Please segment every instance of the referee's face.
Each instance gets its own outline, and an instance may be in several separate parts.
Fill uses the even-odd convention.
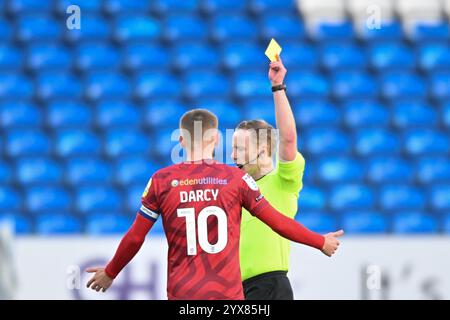
[[[257,164],[258,160],[258,155],[257,144],[256,139],[252,139],[252,136],[249,130],[239,129],[234,132],[233,138],[233,143],[232,154],[231,156],[236,165],[250,174],[258,168]]]

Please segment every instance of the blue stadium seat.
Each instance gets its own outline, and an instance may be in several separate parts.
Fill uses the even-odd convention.
[[[434,126],[437,122],[437,115],[435,111],[432,106],[422,103],[414,101],[409,102],[401,102],[394,105],[392,117],[392,123],[397,127],[401,129],[405,129],[417,127],[425,127]]]
[[[366,58],[361,48],[351,43],[343,42],[339,42],[335,43],[327,43],[323,46],[322,46],[320,55],[321,57],[321,65],[327,70],[335,70],[337,69],[342,70],[361,69],[365,68],[366,64]]]
[[[342,154],[347,153],[350,149],[350,143],[349,139],[346,134],[341,131],[335,129],[327,128],[317,128],[315,129],[308,130],[306,134],[303,139],[305,144],[304,146],[306,151],[314,155]]]
[[[445,103],[447,104],[442,105],[441,109],[441,113],[440,115],[442,123],[448,129],[450,129],[450,103]]]
[[[430,207],[434,210],[439,211],[446,210],[446,211],[450,210],[450,182],[449,184],[437,185],[433,186],[430,192]]]
[[[324,101],[318,100],[306,100],[300,99],[299,103],[292,103],[295,107],[293,111],[296,122],[300,127],[319,126],[331,126],[338,125],[340,121],[341,117],[341,113],[338,108],[338,107],[333,104]]]
[[[190,69],[195,70],[206,70],[211,71],[217,67],[220,62],[220,58],[215,48],[210,46],[198,43],[192,42],[188,42],[177,46],[172,50],[171,57],[171,65],[175,70],[180,71],[186,71]]]
[[[412,51],[407,47],[397,42],[382,42],[378,43],[376,42],[372,45],[371,45],[368,51],[368,55],[369,63],[371,67],[378,71],[387,71],[399,69],[400,70],[408,70],[412,69],[415,65],[415,57]]]
[[[111,37],[112,33],[112,28],[108,19],[103,18],[99,15],[95,14],[90,14],[88,13],[84,14],[86,6],[81,6],[83,12],[81,21],[82,25],[82,28],[69,30],[70,29],[65,28],[65,32],[64,37],[68,42],[76,44],[80,43],[81,41],[102,40],[107,40]]]
[[[82,97],[82,87],[80,81],[75,77],[71,75],[64,72],[48,72],[40,74],[37,80],[36,96],[40,99],[45,100],[70,97],[72,99],[76,99]]]
[[[141,40],[156,40],[160,38],[161,32],[161,27],[158,20],[147,16],[134,15],[136,16],[131,16],[121,17],[117,19],[114,32],[114,37],[116,41],[123,42]]]
[[[342,214],[342,227],[346,233],[351,234],[368,234],[383,233],[388,230],[388,219],[383,215],[375,212],[369,211],[350,211]]]
[[[296,220],[304,225],[311,230],[318,233],[326,233],[334,231],[337,229],[337,222],[335,217],[329,214],[324,213],[319,211],[299,211],[294,219]]]
[[[374,195],[371,189],[365,185],[351,184],[344,184],[333,188],[330,195],[329,204],[330,208],[337,211],[358,209],[365,210],[369,210],[375,205]]]
[[[62,32],[62,28],[66,28],[65,23],[61,23],[53,19],[49,16],[45,15],[30,15],[21,15],[18,21],[16,35],[18,40],[22,42],[39,41],[47,40],[50,41],[57,41],[61,36]]]
[[[371,183],[383,183],[398,182],[398,183],[411,181],[413,177],[413,171],[409,162],[403,160],[395,157],[375,157],[377,158],[370,159],[366,173],[368,181]]]
[[[94,158],[75,158],[68,161],[65,168],[65,181],[69,184],[74,186],[85,185],[101,185],[110,183],[113,179],[112,178],[113,172],[107,162]]]
[[[91,235],[96,235],[119,234],[124,234],[130,227],[133,221],[132,218],[134,216],[127,216],[119,214],[111,213],[103,212],[105,213],[97,213],[88,215],[86,219],[86,232]]]
[[[0,19],[0,30],[2,30],[2,32],[0,34],[0,40],[8,40],[12,37],[13,33],[13,29],[11,25],[5,19],[1,18]]]
[[[320,73],[311,72],[307,71],[294,71],[288,73],[286,79],[286,83],[289,87],[289,96],[293,97],[310,98],[325,98],[329,95],[330,91],[330,85],[327,78],[323,77]],[[267,78],[261,84],[264,88],[265,91],[271,91],[267,89],[268,82]]]
[[[119,74],[110,72],[105,72],[101,73],[94,73],[89,76],[85,84],[85,93],[86,97],[92,100],[96,100],[106,98],[114,99],[115,98],[120,98],[125,99],[131,92],[131,86],[127,78]]]
[[[354,37],[353,26],[350,21],[336,21],[334,22],[322,21],[313,25],[313,29],[311,31],[310,35],[314,40],[319,41],[344,40],[350,40]]]
[[[301,100],[297,103],[292,104],[297,106],[294,110],[294,115],[296,122],[304,126],[315,126],[338,125],[341,121],[341,116],[337,106],[333,104],[320,100],[307,100],[299,99]]]
[[[388,74],[381,76],[381,95],[388,99],[395,99],[406,98],[410,99],[414,98],[420,98],[424,97],[426,93],[426,89],[424,81],[418,76],[403,72],[393,72]]]
[[[42,115],[40,111],[36,106],[28,104],[17,102],[7,102],[9,103],[0,104],[0,128],[31,128],[36,127],[41,125],[42,121]]]
[[[432,43],[430,44],[425,44],[418,48],[418,66],[425,71],[436,70],[450,69],[450,48],[444,43]]]
[[[197,99],[203,97],[203,98],[220,97],[224,98],[228,96],[230,92],[230,85],[227,78],[221,75],[208,71],[194,71],[186,75],[183,81],[184,85],[184,96],[190,99]]]
[[[51,159],[45,158],[25,158],[19,160],[16,165],[16,181],[21,184],[25,186],[35,184],[45,185],[46,184],[57,184],[61,182],[62,175],[63,173],[59,164]]]
[[[434,73],[431,77],[429,81],[430,84],[429,89],[429,93],[430,97],[435,99],[436,100],[444,100],[446,101],[450,99],[450,81],[449,83],[450,76],[450,72],[440,72],[438,73]]]
[[[50,187],[36,186],[27,189],[25,195],[25,201],[26,207],[28,211],[36,215],[40,215],[44,211],[62,211],[69,210],[71,206],[71,197],[69,193],[63,189],[59,187]]]
[[[63,71],[69,69],[72,64],[72,56],[69,50],[65,47],[61,45],[40,43],[31,46],[27,51],[26,60],[26,67],[33,71],[52,70],[59,70]]]
[[[42,13],[49,12],[53,9],[53,5],[52,0],[44,0],[40,1],[28,0],[9,0],[6,4],[5,8],[8,13],[12,15],[16,15],[20,16],[21,14],[28,13]]]
[[[55,129],[68,128],[80,128],[90,126],[93,122],[93,118],[92,111],[90,107],[84,104],[75,102],[53,102],[47,106],[46,113],[46,124],[50,127]]]
[[[123,130],[118,129],[116,130],[111,130],[106,133],[104,148],[105,153],[110,157],[114,157],[127,155],[134,154],[140,154],[144,155],[148,151],[150,144],[150,137],[146,136],[139,132],[131,129]]]
[[[344,104],[344,122],[348,127],[352,128],[365,127],[376,127],[385,126],[389,124],[389,112],[387,107],[377,102],[368,100],[351,100]]]
[[[306,184],[303,188],[300,193],[298,201],[298,209],[301,215],[304,212],[310,211],[321,210],[325,208],[326,202],[326,193],[322,189]]]
[[[173,0],[153,0],[152,11],[160,15],[176,12],[193,13],[199,9],[200,4],[201,0],[187,0],[183,1]]]
[[[417,23],[413,26],[411,34],[409,36],[410,39],[418,42],[433,41],[439,40],[441,41],[445,41],[449,39],[450,32],[449,27],[447,21],[441,21],[443,22],[431,23]]]
[[[114,180],[119,184],[124,186],[128,186],[132,183],[138,183],[145,184],[153,174],[159,169],[160,169],[158,165],[147,159],[142,157],[128,157],[119,160],[116,162],[114,172]]]
[[[438,227],[437,220],[432,216],[425,213],[414,211],[408,211],[406,212],[399,212],[393,216],[393,231],[398,234],[423,233],[433,233],[438,231]]]
[[[354,98],[365,98],[374,97],[378,92],[378,85],[377,81],[367,74],[361,72],[351,71],[342,71],[334,74],[332,81],[332,92],[335,97],[343,99]]]
[[[98,12],[101,10],[102,6],[103,0],[56,0],[56,2],[55,6],[58,12],[65,14],[67,9],[70,5],[78,5],[83,12],[90,12],[88,13],[94,12]],[[83,18],[84,20],[84,15]]]
[[[78,69],[82,71],[103,70],[113,70],[118,66],[120,61],[120,57],[119,52],[110,45],[106,45],[102,43],[86,43],[78,46],[75,56],[76,58],[75,65]]]
[[[74,234],[82,232],[82,226],[80,220],[74,216],[64,213],[46,213],[36,216],[36,233],[42,236],[57,235]]]
[[[7,99],[25,99],[31,97],[33,93],[33,84],[28,78],[18,74],[14,74],[10,73],[8,74],[2,73],[0,76],[0,99],[4,100]]]
[[[240,73],[237,73],[232,83],[234,84],[234,92],[237,97],[242,98],[250,98],[269,97],[273,94],[270,90],[270,83],[268,82],[267,75],[263,73],[259,72],[244,72]],[[269,90],[267,89],[269,85]]]
[[[155,70],[164,69],[168,67],[170,63],[169,59],[167,58],[168,54],[166,48],[158,45],[152,44],[143,43],[134,43],[128,44],[125,48],[122,56],[122,60],[124,65],[127,69],[135,72],[144,70],[148,69]]]
[[[364,27],[363,27],[359,36],[364,40],[377,41],[392,40],[397,41],[401,40],[403,35],[402,28],[401,24],[397,21],[386,21],[381,23],[380,28],[368,28],[366,25],[366,19],[362,19],[362,23],[364,23]]]
[[[222,65],[231,70],[246,70],[252,68],[256,70],[262,66],[266,67],[265,63],[267,61],[261,53],[262,49],[258,46],[252,43],[246,42],[231,42],[233,43],[228,43],[223,46],[221,61]]]
[[[444,233],[449,234],[450,232],[450,212],[448,213],[443,215],[442,228],[444,232]]]
[[[305,43],[301,43],[297,41],[286,42],[283,46],[283,50],[281,54],[281,58],[285,66],[291,70],[300,70],[304,71],[310,69],[316,68],[319,64],[319,55],[315,46],[312,46]]]
[[[274,127],[275,127],[276,123],[275,116],[273,108],[273,103],[269,100],[263,100],[256,99],[252,100],[249,100],[245,103],[243,108],[244,118],[234,124],[234,128],[240,121],[244,120],[262,119],[266,121]],[[220,117],[219,120],[220,122]]]
[[[166,17],[164,28],[162,35],[165,41],[175,43],[181,41],[192,40],[199,41],[203,41],[207,38],[208,34],[208,29],[203,19],[193,15],[179,14],[174,14]]]
[[[173,129],[178,127],[178,122],[180,118],[187,110],[185,106],[176,101],[168,100],[159,100],[153,101],[146,105],[145,109],[145,113],[144,120],[147,126],[151,129],[173,128]]]
[[[29,219],[28,219],[22,215],[17,213],[0,213],[0,222],[6,222],[12,225],[13,227],[14,232],[18,235],[26,235],[31,233],[32,231],[32,224]]]
[[[105,129],[119,127],[123,127],[134,128],[139,127],[142,117],[141,119],[140,109],[136,106],[124,101],[102,101],[96,108],[96,119],[95,123],[100,127]]]
[[[243,1],[239,0],[205,0],[200,2],[199,7],[202,12],[209,15],[220,13],[241,13],[245,12],[247,3]]]
[[[316,167],[318,180],[322,183],[331,183],[348,182],[352,182],[361,180],[363,176],[364,168],[362,164],[358,161],[349,158],[339,157],[326,157],[320,161],[317,168]]]
[[[65,130],[56,134],[55,153],[60,157],[71,157],[79,155],[88,155],[99,154],[101,145],[99,138],[93,133],[85,130],[77,129],[73,129],[69,130]]]
[[[357,154],[365,156],[379,154],[386,154],[397,153],[399,149],[400,145],[399,140],[397,136],[394,132],[378,128],[374,128],[372,129],[363,129],[355,133],[354,139],[355,143],[354,149]]]
[[[12,171],[7,163],[1,160],[0,161],[0,184],[5,185],[11,180],[12,172]]]
[[[1,187],[0,185],[0,211],[13,210],[19,209],[21,206],[21,198],[19,197],[19,193],[13,189],[2,185]]]
[[[167,96],[172,98],[176,98],[179,96],[182,89],[181,85],[178,79],[166,73],[145,72],[138,75],[136,79],[134,85],[135,89],[134,93],[137,98],[147,101],[148,99]]]
[[[182,149],[179,145],[178,139],[180,135],[180,131],[178,129],[174,130],[176,128],[167,129],[159,130],[154,133],[151,138],[147,138],[153,142],[151,151],[153,156],[157,158],[167,160],[165,161],[171,160],[171,154],[174,148],[174,147],[178,146],[178,149]]]
[[[250,41],[256,38],[258,34],[258,30],[256,24],[250,19],[240,16],[228,14],[221,14],[214,17],[210,28],[210,36],[214,41],[219,42],[228,42],[231,40],[241,40]]]
[[[14,47],[9,45],[4,44],[0,44],[0,68],[1,70],[6,69],[17,69],[21,67],[23,59],[23,52]],[[0,23],[0,29],[1,27],[1,21]]]
[[[251,0],[247,2],[249,12],[253,14],[264,14],[264,16],[273,12],[276,12],[281,15],[281,13],[286,13],[290,12],[295,11],[296,7],[295,5],[295,1],[291,0],[282,1],[272,0]]]
[[[404,185],[384,185],[381,189],[379,195],[379,205],[382,210],[387,211],[402,210],[407,209],[418,210],[422,209],[425,205],[425,199],[424,195],[422,191],[416,188],[410,186]]]
[[[447,135],[439,132],[430,130],[423,129],[421,130],[411,130],[405,133],[404,138],[403,146],[404,150],[407,154],[413,155],[430,154],[443,154],[447,153],[450,149],[450,142]]]
[[[126,208],[125,208],[130,214],[135,213],[138,211],[141,205],[141,198],[144,191],[146,187],[147,182],[136,184],[130,186],[126,188],[126,201],[124,201]]]
[[[259,28],[260,30],[260,37],[265,40],[268,41],[273,38],[274,38],[281,42],[288,39],[295,40],[297,41],[305,37],[305,32],[304,27],[301,20],[297,14],[293,15],[287,14],[273,13],[275,14],[265,14],[261,19]],[[276,3],[284,3],[278,1]]]
[[[104,11],[108,14],[116,14],[145,13],[149,11],[151,7],[150,5],[151,1],[141,0],[135,0],[131,1],[123,0],[105,0],[103,6]]]
[[[111,211],[114,212],[121,209],[121,197],[119,192],[112,188],[106,187],[80,187],[76,192],[76,207],[77,211],[81,213],[86,215],[90,212],[102,212],[106,213]]]
[[[438,182],[450,182],[450,163],[444,154],[440,156],[436,157],[429,157],[421,158],[417,163],[416,170],[415,168],[416,176],[418,181],[424,184],[432,184]]]
[[[33,155],[44,155],[49,153],[50,149],[50,141],[48,137],[41,132],[34,130],[29,129],[27,130],[23,130],[9,131],[6,141],[5,148],[6,154],[11,157],[15,157]]]

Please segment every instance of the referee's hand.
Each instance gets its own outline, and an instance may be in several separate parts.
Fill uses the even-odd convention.
[[[343,230],[339,230],[339,231],[328,233],[324,235],[325,239],[324,245],[322,249],[322,252],[326,255],[330,257],[334,254],[338,247],[340,243],[338,239],[337,238],[343,235],[344,231]]]
[[[278,60],[273,62],[270,62],[269,69],[268,77],[271,82],[272,86],[283,84],[287,71],[280,57],[278,55]]]

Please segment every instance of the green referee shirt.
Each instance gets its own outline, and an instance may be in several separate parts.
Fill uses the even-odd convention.
[[[261,274],[273,271],[287,271],[289,267],[290,245],[290,241],[280,236],[257,218],[253,216],[243,208],[242,215],[240,245],[240,262],[242,281]],[[277,165],[274,171],[267,175],[256,181],[263,195],[272,206],[285,215],[293,219],[297,213],[299,193],[302,188],[302,180],[305,164],[305,160],[301,154],[297,153],[296,159],[289,162],[283,162],[277,161]]]

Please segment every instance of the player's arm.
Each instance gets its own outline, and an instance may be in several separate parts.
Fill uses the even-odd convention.
[[[295,242],[304,244],[313,247],[322,251],[325,255],[330,256],[335,253],[340,243],[337,237],[344,235],[344,230],[329,233],[323,236],[310,230],[301,224],[294,220],[285,216],[268,204],[262,208],[256,216],[258,218],[266,224],[273,230],[285,238]]]
[[[150,179],[142,197],[142,205],[133,223],[121,241],[112,260],[107,264],[106,268],[101,267],[95,268],[87,268],[87,272],[95,273],[94,275],[87,284],[88,289],[90,287],[94,290],[98,291],[102,290],[103,292],[110,287],[114,279],[120,272],[132,259],[137,253],[141,247],[144,241],[146,236],[159,216],[159,205],[157,199],[156,183],[152,183],[152,179]]]
[[[241,196],[241,203],[248,211],[270,227],[277,233],[286,238],[292,241],[304,244],[318,249],[328,256],[331,256],[336,250],[339,244],[337,237],[343,235],[343,231],[341,230],[327,234],[323,236],[310,230],[296,221],[290,218],[285,216],[270,205],[260,192],[256,183],[250,175],[246,174],[242,178],[240,194]]]
[[[132,259],[137,253],[141,247],[145,239],[145,237],[150,230],[154,223],[154,221],[148,219],[138,213],[132,225],[121,241],[112,260],[107,264],[106,268],[101,267],[85,269],[88,272],[93,273],[95,272],[94,276],[88,281],[87,286],[97,291],[106,291],[111,285],[113,281],[120,272]]]
[[[279,132],[279,143],[278,152],[280,160],[285,162],[294,161],[297,156],[297,134],[296,125],[293,113],[285,91],[286,90],[278,90],[273,93],[275,107],[276,125]],[[283,84],[287,71],[279,57],[278,56],[278,61],[274,61],[270,63],[269,72],[269,79],[271,82],[272,86],[280,85]]]

